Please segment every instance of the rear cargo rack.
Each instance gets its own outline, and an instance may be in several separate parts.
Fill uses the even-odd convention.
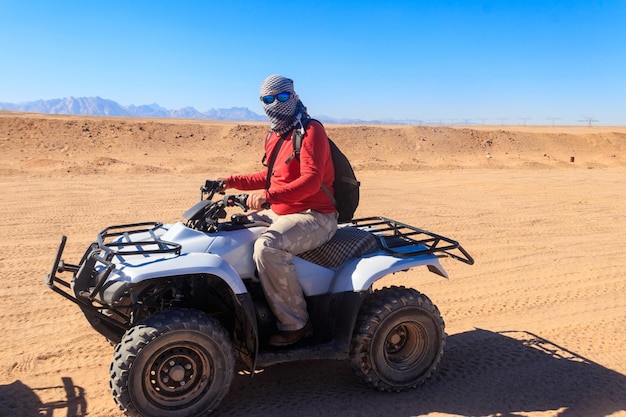
[[[470,265],[474,264],[474,259],[458,242],[443,236],[409,225],[384,217],[366,217],[352,220],[349,225],[371,233],[379,239],[382,249],[387,252],[395,256],[404,257],[415,256],[423,254],[432,254],[443,257],[447,256]]]
[[[181,252],[181,244],[169,242],[163,240],[156,236],[155,231],[164,225],[160,222],[145,222],[139,223],[111,226],[104,229],[97,235],[99,248],[106,253],[105,257],[109,259],[115,255],[140,255],[164,253],[174,253],[179,256]],[[133,240],[134,235],[142,234],[141,238],[137,240]]]

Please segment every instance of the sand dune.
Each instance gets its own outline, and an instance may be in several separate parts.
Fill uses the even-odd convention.
[[[585,417],[626,416],[626,253],[625,234],[626,127],[397,126],[332,126],[327,130],[352,161],[362,184],[362,200],[357,216],[383,215],[458,239],[477,261],[473,266],[443,259],[449,281],[421,269],[388,277],[380,285],[408,285],[428,295],[441,310],[449,337],[442,362],[432,379],[415,391],[399,394],[380,394],[362,386],[345,362],[307,362],[273,366],[252,378],[236,375],[232,389],[215,416],[279,415],[284,416],[576,416]],[[69,236],[65,258],[77,260],[98,231],[109,225],[147,220],[176,221],[198,198],[198,188],[205,179],[259,168],[265,124],[38,115],[0,112],[0,300],[0,327],[2,331],[0,370],[0,416],[121,416],[110,395],[107,376],[113,348],[91,329],[78,309],[48,289],[41,280],[50,267],[61,234]]]

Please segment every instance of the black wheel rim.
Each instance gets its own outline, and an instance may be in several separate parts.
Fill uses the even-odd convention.
[[[422,326],[415,322],[403,322],[392,328],[385,338],[384,349],[385,362],[394,370],[403,372],[410,371],[419,367],[428,355],[428,335],[426,331]]]
[[[145,395],[155,406],[164,409],[174,409],[183,405],[187,406],[201,399],[210,386],[213,379],[213,368],[211,359],[209,354],[199,346],[187,343],[183,344],[176,344],[165,346],[153,354],[147,363],[143,386]]]

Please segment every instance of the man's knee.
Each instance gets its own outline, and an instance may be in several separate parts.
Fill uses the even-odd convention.
[[[267,250],[269,247],[269,243],[267,239],[264,239],[262,235],[255,241],[253,249],[253,259],[257,264],[261,261],[266,257]]]
[[[290,264],[293,256],[289,251],[282,248],[277,240],[272,237],[271,235],[263,234],[254,242],[253,258],[257,265],[280,264]]]

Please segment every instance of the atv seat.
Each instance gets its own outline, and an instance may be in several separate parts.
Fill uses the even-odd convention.
[[[348,260],[354,257],[358,257],[375,250],[380,247],[379,240],[371,233],[355,227],[346,226],[338,228],[336,233],[328,242],[317,248],[298,255],[301,259],[329,268],[337,268]]]

